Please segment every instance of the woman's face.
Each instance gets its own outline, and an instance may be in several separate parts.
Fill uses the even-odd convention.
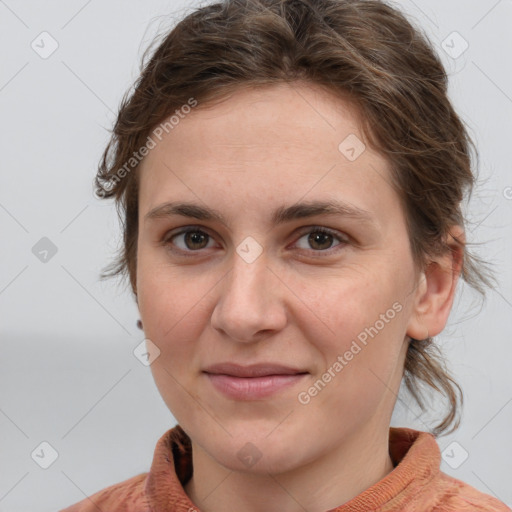
[[[363,148],[356,119],[343,101],[309,84],[238,90],[228,100],[206,110],[199,105],[156,143],[140,168],[137,298],[145,335],[161,352],[150,366],[157,386],[167,406],[194,443],[227,468],[256,471],[285,471],[314,460],[357,435],[370,435],[379,427],[387,430],[403,370],[408,336],[424,336],[413,306],[424,285],[417,286],[404,215],[390,180],[388,163],[368,147]],[[234,364],[249,372],[251,365],[278,365],[283,368],[263,368],[260,377],[240,376],[236,368],[210,368],[221,363]],[[322,212],[316,203],[337,204],[340,211]],[[175,213],[182,202],[193,206]],[[214,211],[222,220],[205,214]]]

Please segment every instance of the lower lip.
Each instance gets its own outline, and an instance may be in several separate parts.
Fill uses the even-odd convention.
[[[205,373],[215,388],[229,398],[239,400],[252,400],[265,398],[271,395],[294,385],[303,379],[308,374],[278,375],[273,375],[249,378],[237,377],[226,375]]]

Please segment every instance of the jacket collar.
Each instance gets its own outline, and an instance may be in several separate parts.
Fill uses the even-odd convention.
[[[427,486],[440,472],[441,454],[435,438],[432,434],[411,429],[390,427],[389,432],[389,452],[395,466],[394,470],[378,482],[346,503],[332,510],[332,512],[357,512],[374,510],[387,503],[390,512],[394,510],[403,510],[402,506],[414,494],[421,490],[425,491]],[[181,427],[177,425],[165,433],[157,443],[152,464],[145,483],[145,492],[150,509],[155,512],[199,512],[197,508],[190,500],[185,492],[184,487],[192,475],[192,449],[191,440]]]

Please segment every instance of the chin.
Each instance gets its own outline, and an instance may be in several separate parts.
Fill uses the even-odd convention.
[[[211,453],[217,462],[229,470],[239,472],[265,476],[269,474],[279,474],[287,472],[294,469],[300,464],[298,460],[292,460],[286,450],[272,449],[264,447],[259,448],[252,445],[245,445],[241,450],[236,447],[231,447],[226,451],[220,450],[215,446],[215,452]],[[243,461],[237,456],[243,453]],[[297,454],[297,450],[293,450],[295,457]],[[253,458],[252,462],[250,457]]]
[[[310,437],[305,431],[301,439],[294,439],[290,431],[284,429],[277,431],[275,421],[270,428],[266,422],[264,428],[260,425],[259,429],[253,426],[245,429],[240,425],[238,429],[226,427],[233,437],[224,436],[221,441],[210,437],[205,439],[206,443],[201,446],[221,465],[232,471],[263,475],[283,473],[294,469],[300,465],[306,463],[308,458],[314,459],[314,455],[305,452],[307,446],[308,452],[313,447],[303,440]]]

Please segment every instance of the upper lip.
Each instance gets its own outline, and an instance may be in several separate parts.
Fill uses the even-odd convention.
[[[212,374],[219,374],[240,377],[259,377],[271,375],[290,375],[308,373],[307,371],[291,367],[284,366],[279,364],[265,363],[256,364],[245,366],[226,362],[212,365],[207,367],[202,371]]]

